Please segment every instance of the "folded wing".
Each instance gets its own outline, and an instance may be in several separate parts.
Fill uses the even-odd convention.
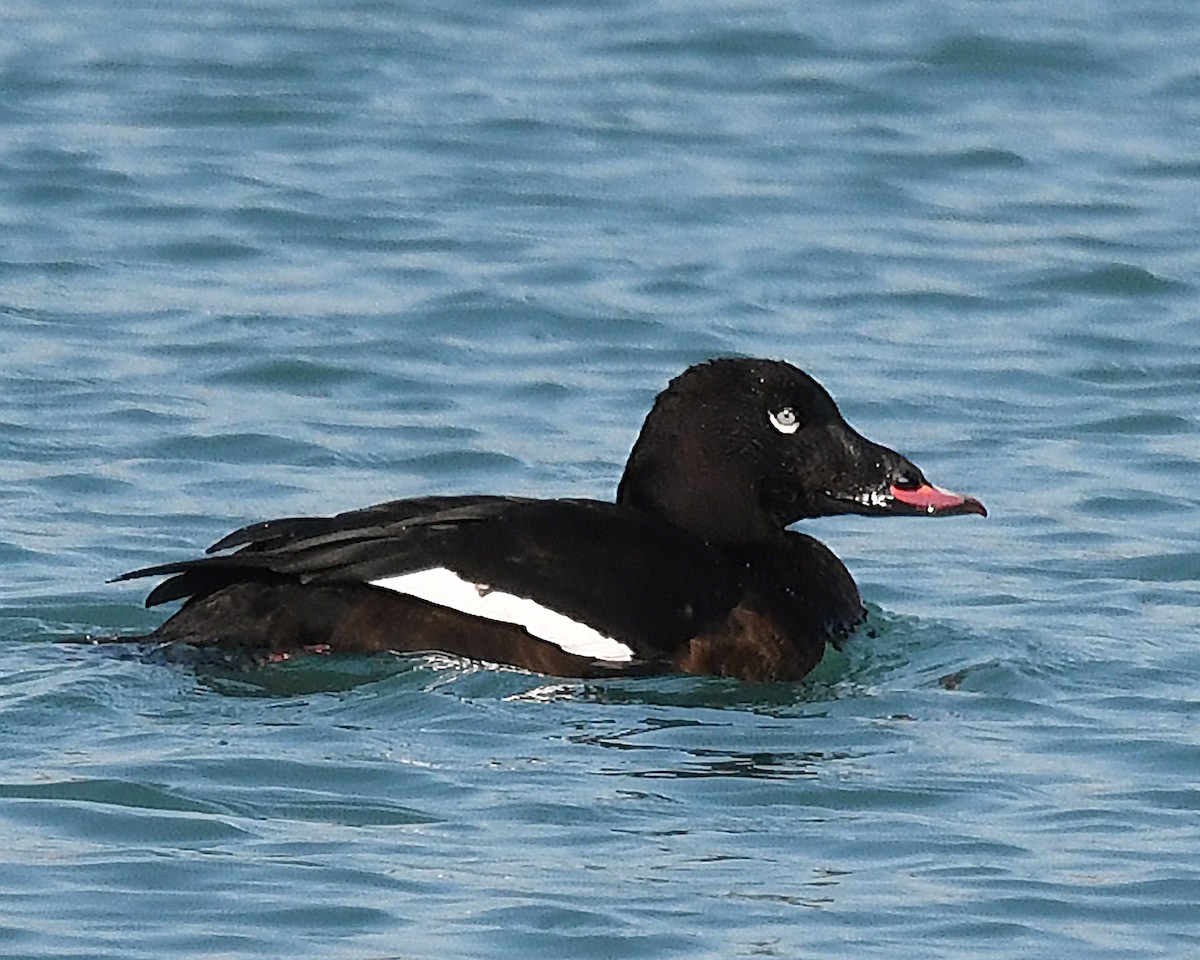
[[[567,650],[605,659],[653,659],[665,655],[724,616],[737,601],[742,587],[721,555],[691,534],[643,512],[598,501],[475,496],[418,498],[387,503],[332,517],[278,519],[245,527],[216,542],[209,552],[235,549],[230,553],[139,569],[117,579],[168,576],[147,596],[147,606],[178,599],[199,599],[236,584],[251,582],[315,585],[354,584],[402,593],[488,619],[518,624]],[[605,648],[592,635],[617,644]],[[556,631],[552,637],[537,633],[538,628]],[[579,635],[572,624],[592,633]]]

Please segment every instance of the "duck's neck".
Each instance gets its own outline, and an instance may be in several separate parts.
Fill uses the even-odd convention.
[[[729,546],[774,541],[783,536],[783,529],[759,507],[759,494],[748,481],[735,477],[719,482],[713,477],[685,477],[677,470],[643,460],[631,459],[618,487],[616,500],[618,504],[657,515],[716,546]]]

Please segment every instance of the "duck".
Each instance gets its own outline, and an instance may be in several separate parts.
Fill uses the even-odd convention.
[[[824,543],[789,527],[804,519],[843,514],[898,516],[988,515],[980,500],[937,487],[906,457],[861,435],[846,422],[831,396],[815,379],[787,361],[722,357],[688,367],[658,394],[631,450],[613,501],[579,498],[544,499],[501,495],[431,495],[395,500],[330,516],[287,517],[249,524],[218,540],[200,557],[148,566],[119,575],[115,581],[165,577],[147,594],[146,607],[183,600],[178,610],[142,640],[161,646],[220,650],[264,665],[305,655],[438,653],[549,676],[583,678],[686,673],[767,682],[799,680],[865,620],[865,606],[850,571]]]

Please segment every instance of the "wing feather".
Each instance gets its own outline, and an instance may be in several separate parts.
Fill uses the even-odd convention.
[[[474,584],[530,600],[630,646],[640,657],[655,657],[689,639],[722,616],[736,603],[741,587],[725,558],[693,535],[654,516],[606,502],[579,500],[540,500],[482,497],[434,497],[392,502],[329,518],[289,518],[247,526],[219,541],[213,548],[241,548],[232,553],[149,567],[123,574],[118,581],[150,576],[170,576],[147,597],[148,605],[179,599],[204,597],[230,584],[247,581],[287,581],[317,584],[365,584],[441,567]]]

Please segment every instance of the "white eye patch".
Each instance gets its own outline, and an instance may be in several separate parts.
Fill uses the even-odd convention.
[[[778,410],[768,412],[769,423],[779,432],[785,434],[794,434],[800,428],[800,420],[792,407],[783,407]]]

